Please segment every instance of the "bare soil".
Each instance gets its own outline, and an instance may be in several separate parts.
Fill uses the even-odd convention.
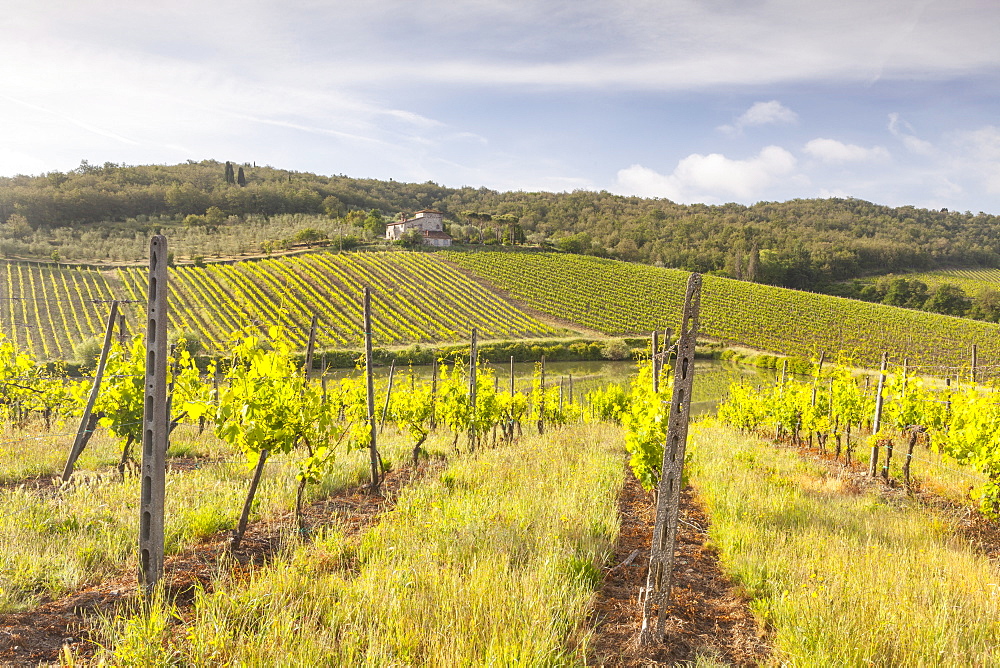
[[[668,610],[665,642],[651,646],[642,646],[637,642],[643,619],[638,600],[639,589],[645,586],[655,509],[652,494],[644,491],[628,470],[619,505],[622,527],[620,538],[597,599],[592,617],[594,636],[589,649],[588,665],[624,667],[671,665],[693,661],[699,656],[707,656],[735,666],[755,666],[765,662],[769,654],[766,636],[757,623],[740,588],[723,573],[716,551],[707,544],[708,518],[690,487],[682,491],[675,567],[672,579],[672,602]],[[627,565],[621,565],[636,549],[640,553]]]

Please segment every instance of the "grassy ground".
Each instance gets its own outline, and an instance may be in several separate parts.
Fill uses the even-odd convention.
[[[119,573],[135,569],[138,513],[140,497],[139,478],[128,474],[123,481],[111,464],[120,457],[110,437],[94,437],[71,484],[62,487],[13,485],[0,488],[0,544],[9,546],[0,553],[0,613],[28,609],[44,598],[54,598]],[[175,470],[168,459],[165,538],[167,555],[176,553],[210,536],[235,528],[251,475],[243,456],[230,451],[208,432],[198,437],[193,427],[184,426],[177,434],[170,453],[183,457],[204,457]],[[254,503],[252,519],[273,517],[287,513],[295,505],[297,465],[289,458],[275,457],[269,461]],[[0,453],[0,467],[7,476],[25,472],[60,473],[68,447],[54,447],[44,439],[28,440],[19,453]],[[369,469],[367,451],[342,452],[320,483],[307,488],[307,501],[365,480]],[[386,462],[405,462],[410,446],[399,437],[387,438],[383,451]]]
[[[406,488],[384,520],[351,541],[336,530],[288,552],[267,567],[247,575],[222,575],[209,592],[200,594],[193,609],[179,610],[163,602],[138,615],[110,620],[103,660],[116,665],[503,665],[561,665],[582,663],[587,639],[583,624],[593,592],[602,577],[599,568],[618,533],[617,496],[622,483],[619,430],[601,426],[578,426],[526,438],[519,443],[457,457],[439,477]]]
[[[881,495],[857,489],[822,463],[805,460],[793,450],[776,448],[756,438],[741,435],[708,422],[694,431],[689,478],[706,503],[712,522],[710,537],[719,550],[725,567],[745,588],[755,612],[773,631],[775,664],[811,666],[951,666],[996,665],[1000,662],[1000,571],[987,554],[978,553],[959,533],[959,516],[928,507],[903,495]]]

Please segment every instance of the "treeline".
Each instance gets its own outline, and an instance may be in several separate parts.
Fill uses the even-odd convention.
[[[311,215],[333,220],[352,216],[372,222],[372,213],[388,219],[428,207],[443,211],[458,239],[476,243],[499,243],[507,229],[516,229],[519,239],[568,251],[729,276],[781,286],[815,290],[834,282],[866,275],[945,266],[1000,266],[1000,218],[993,215],[882,206],[855,199],[797,200],[746,205],[680,205],[667,200],[619,196],[604,192],[500,192],[483,188],[448,188],[429,182],[419,184],[320,175],[245,164],[236,167],[242,176],[234,176],[234,166],[208,160],[170,166],[82,165],[73,171],[0,179],[0,240],[71,226],[108,226],[120,233],[146,234],[167,220],[216,221],[211,232],[224,236],[244,221],[282,215]]]
[[[827,292],[840,296],[878,303],[992,322],[1000,322],[1000,291],[985,287],[976,294],[969,294],[959,286],[948,283],[940,283],[930,287],[922,281],[898,276],[884,276],[872,282],[858,280],[832,287]]]

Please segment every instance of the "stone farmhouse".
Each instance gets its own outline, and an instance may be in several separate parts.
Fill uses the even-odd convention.
[[[423,243],[427,245],[444,247],[452,245],[452,238],[444,231],[443,222],[443,213],[435,210],[425,209],[415,213],[414,217],[406,220],[390,223],[386,227],[385,239],[390,240],[398,240],[407,232],[415,229],[421,231],[423,238]]]

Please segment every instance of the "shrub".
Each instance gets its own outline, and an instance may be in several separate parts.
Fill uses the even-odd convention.
[[[602,356],[607,359],[618,361],[629,359],[631,353],[630,349],[624,340],[618,339],[611,339],[605,343],[602,349]]]

